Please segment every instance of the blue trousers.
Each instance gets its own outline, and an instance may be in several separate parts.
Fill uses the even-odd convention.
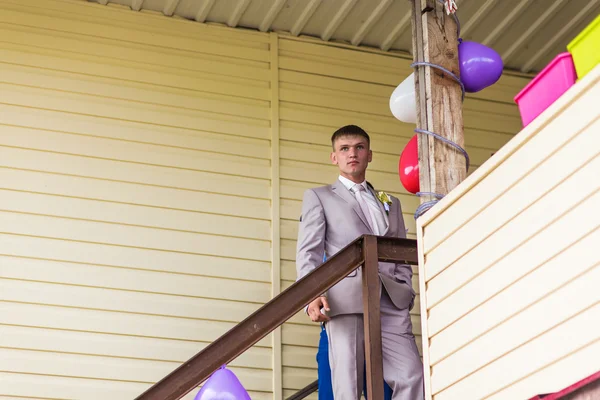
[[[328,356],[328,337],[325,328],[321,325],[320,341],[316,358],[318,369],[318,400],[332,400],[334,399],[333,395],[331,373]],[[384,400],[390,400],[392,396],[392,389],[384,382]],[[364,396],[367,398],[366,387],[366,367],[365,372]]]

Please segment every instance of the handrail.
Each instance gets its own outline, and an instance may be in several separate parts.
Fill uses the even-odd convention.
[[[365,332],[365,342],[370,344],[366,349],[365,357],[367,362],[367,394],[370,399],[383,399],[383,385],[373,384],[382,380],[381,330],[379,315],[379,284],[377,260],[417,265],[417,249],[415,240],[363,235],[348,245],[320,266],[295,283],[173,371],[136,398],[136,400],[178,400],[205,380],[223,364],[227,364],[305,307],[304,306],[336,284],[361,265],[365,265],[363,276],[363,292]]]
[[[285,400],[301,400],[318,390],[319,385],[317,380],[314,381],[302,389],[292,395]]]

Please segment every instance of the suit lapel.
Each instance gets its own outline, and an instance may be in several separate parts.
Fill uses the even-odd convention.
[[[384,232],[383,232],[381,236],[385,236],[388,232],[390,228],[390,223],[388,214],[387,214],[383,205],[381,201],[379,201],[377,197],[377,193],[375,192],[374,188],[370,187],[370,190],[375,199],[384,218],[386,224],[386,228]],[[391,206],[390,208],[390,213],[391,211]]]
[[[370,226],[367,221],[366,217],[362,211],[360,207],[353,194],[344,186],[342,182],[338,179],[332,186],[333,192],[347,202],[365,225],[372,233]]]

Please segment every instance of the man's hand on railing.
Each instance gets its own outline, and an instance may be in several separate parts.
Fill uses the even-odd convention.
[[[326,315],[321,312],[322,307],[326,311],[330,311],[327,299],[325,296],[320,296],[311,302],[308,307],[307,312],[309,316],[313,322],[325,322],[331,319]]]

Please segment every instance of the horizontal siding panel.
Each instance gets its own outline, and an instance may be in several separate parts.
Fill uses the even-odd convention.
[[[466,223],[483,210],[494,200],[517,183],[514,177],[523,177],[533,170],[542,162],[554,153],[565,146],[577,134],[587,129],[589,124],[597,120],[595,109],[596,94],[593,89],[582,94],[576,105],[566,109],[540,131],[530,137],[518,136],[514,143],[516,147],[503,163],[490,171],[486,177],[468,190],[461,194],[460,200],[449,207],[453,212],[443,212],[425,226],[425,234],[428,238],[425,244],[425,254],[429,253],[445,239],[453,234],[456,229]],[[571,132],[570,136],[564,132]]]
[[[160,126],[121,120],[114,120],[87,115],[82,115],[2,104],[0,104],[0,115],[3,125],[35,129],[43,131],[54,131],[81,135],[85,137],[90,137],[112,139],[117,143],[124,143],[131,142],[164,147],[172,150],[179,149],[195,154],[202,152],[210,152],[214,155],[222,154],[249,157],[270,160],[269,148],[270,144],[269,140],[209,132],[198,129],[186,129]],[[244,135],[245,131],[238,134]]]
[[[0,313],[3,317],[3,324],[27,327],[93,332],[107,334],[125,335],[139,337],[204,342],[210,343],[231,329],[236,324],[227,322],[194,320],[195,319],[132,313],[128,313],[57,306],[0,301]],[[259,347],[271,347],[271,338],[269,334],[255,345]]]
[[[389,101],[395,86],[387,86],[387,92],[381,95],[376,95],[354,92],[342,89],[330,89],[318,84],[311,86],[302,81],[295,82],[283,82],[280,86],[280,97],[282,101],[301,104],[318,106],[323,108],[344,110],[390,117]],[[463,106],[463,111],[467,116],[474,115],[472,112],[496,116],[502,116],[510,120],[514,120],[518,110],[514,104],[493,103],[480,100],[467,98]]]
[[[324,109],[335,109],[376,115],[389,116],[389,94],[386,98],[382,96],[376,96],[346,91],[340,91],[318,87],[311,87],[299,82],[297,83],[288,83],[282,82],[280,85],[280,100],[290,104],[296,103],[300,104],[317,106]],[[390,95],[394,88],[390,88]]]
[[[282,327],[282,345],[287,345],[302,346],[316,349],[318,345],[320,332],[321,328],[318,324],[314,323],[310,325],[306,324],[297,324],[285,323]]]
[[[533,374],[494,394],[488,398],[495,400],[501,399],[526,398],[542,393],[551,393],[560,391],[585,377],[591,376],[598,371],[597,360],[600,359],[600,339],[591,344],[582,348],[568,356],[555,362],[548,366],[537,371]]]
[[[31,374],[85,378],[109,380],[117,380],[129,382],[154,383],[162,378],[180,365],[180,363],[129,359],[110,357],[93,356],[48,352],[6,349],[0,349],[0,367],[3,371],[12,369],[14,372]],[[271,387],[271,371],[264,370],[234,367],[232,370],[248,390],[268,391]]]
[[[16,373],[0,372],[0,391],[1,395],[41,399],[80,399],[101,400],[110,398],[116,400],[133,400],[151,386],[146,383],[102,380],[29,374],[25,373]]]
[[[0,343],[3,348],[46,351],[52,352],[145,360],[165,361],[182,363],[187,360],[206,347],[209,343],[192,341],[137,337],[122,335],[114,335],[90,332],[82,332],[63,330],[16,326],[0,325]],[[252,347],[228,364],[233,367],[244,367],[270,370],[272,361],[271,348]]]
[[[269,221],[194,212],[167,209],[68,197],[53,195],[49,195],[0,189],[0,210],[87,220],[143,227],[164,229],[184,232],[209,234],[269,241],[270,230]]]
[[[236,82],[242,83],[241,89],[256,86],[259,91],[264,91],[264,82],[268,82],[269,76],[267,63],[247,61],[229,62],[229,58],[206,55],[195,56],[191,53],[175,49],[157,48],[150,45],[124,45],[111,40],[89,38],[83,43],[75,34],[46,35],[47,31],[38,27],[13,25],[0,20],[0,33],[5,34],[10,31],[10,39],[0,46],[4,49],[20,51],[26,50],[37,58],[51,57],[49,67],[55,66],[59,70],[71,71],[73,67],[63,67],[64,63],[52,60],[62,52],[66,60],[73,59],[78,66],[91,62],[97,63],[91,72],[103,65],[108,65],[109,69],[98,75],[103,76],[110,71],[121,68],[133,69],[137,68],[147,72],[137,79],[129,72],[120,78],[140,82],[145,80],[144,76],[149,77],[161,72],[168,76],[181,73],[181,77],[191,79],[195,87],[209,76],[229,83]],[[182,82],[181,79],[172,78],[166,82]],[[34,45],[37,43],[45,43],[44,49]],[[30,61],[23,61],[23,65],[31,65]],[[207,92],[211,85],[202,90]],[[8,54],[12,60],[16,56]],[[85,43],[94,44],[86,47]]]
[[[107,7],[88,2],[67,0],[27,0],[29,4],[38,10],[51,10],[74,15],[85,21],[97,21],[108,26],[116,25],[131,28],[131,24],[149,29],[156,33],[170,34],[176,37],[202,33],[202,39],[217,42],[223,42],[236,43],[242,46],[257,48],[268,48],[269,36],[261,32],[256,32],[248,30],[237,30],[215,25],[199,24],[173,18],[164,18],[164,14],[148,12],[131,12],[130,8],[114,4]],[[22,0],[2,0],[3,3],[22,6]],[[177,29],[173,29],[174,25]]]
[[[282,363],[284,367],[307,368],[317,369],[316,355],[319,348],[313,347],[286,345],[282,346]],[[316,374],[315,379],[316,381]]]
[[[547,212],[554,206],[566,204],[557,202],[552,196],[547,196],[539,203],[539,208],[532,208],[530,213],[525,213],[505,230],[477,247],[470,253],[468,262],[454,264],[453,268],[474,270],[473,262],[479,262],[478,278],[470,281],[463,286],[457,286],[453,294],[429,310],[429,334],[433,336],[464,315],[487,300],[495,294],[509,286],[536,267],[546,262],[558,253],[600,226],[600,214],[594,211],[600,203],[600,193],[597,188],[594,196],[583,193],[584,199],[581,204],[575,203],[573,209],[562,215],[565,210],[556,210],[558,216],[548,221],[542,218],[554,213]],[[565,194],[574,192],[563,192],[561,198],[566,198]],[[582,201],[576,197],[577,202]]]
[[[292,389],[284,389],[283,392],[283,398],[287,399],[298,392],[298,390]],[[318,400],[318,391],[317,391],[305,397],[305,399],[310,400]],[[316,380],[316,379],[317,378],[313,379]],[[316,375],[316,370],[315,373]]]
[[[150,84],[129,82],[121,79],[107,78],[69,72],[53,71],[45,69],[20,65],[16,66],[2,62],[0,66],[3,82],[20,85],[87,95],[96,97],[130,101],[136,103],[172,107],[182,110],[209,112],[227,115],[269,120],[269,100],[254,100],[241,97],[221,95],[181,89],[172,88]]]
[[[59,133],[51,131],[0,125],[0,132],[3,146],[24,148],[55,153],[64,153],[84,157],[147,165],[191,171],[206,172],[239,176],[260,179],[269,179],[270,167],[270,161],[238,156],[219,154],[203,151],[175,148],[72,134]]]
[[[9,396],[15,396],[21,399],[28,399],[32,398],[39,399],[78,399],[83,398],[93,400],[130,400],[137,397],[152,385],[144,383],[116,381],[41,375],[0,372],[0,396],[4,396],[4,392]],[[272,400],[272,393],[249,391],[249,394],[253,400]],[[195,389],[181,399],[183,400],[193,400],[199,389]],[[57,397],[47,397],[50,394]]]
[[[13,191],[40,192],[44,194],[118,203],[188,212],[214,214],[218,217],[244,217],[259,220],[268,220],[268,200],[234,196],[233,193],[220,194],[157,186],[153,185],[150,180],[146,179],[147,184],[131,183],[112,180],[119,174],[106,175],[107,171],[101,171],[103,163],[99,163],[94,172],[89,170],[89,164],[93,164],[94,159],[89,163],[84,163],[82,159],[69,156],[68,161],[80,161],[75,166],[88,167],[87,171],[77,170],[72,172],[86,173],[97,176],[91,177],[73,176],[60,162],[61,156],[50,156],[51,164],[46,164],[50,170],[53,164],[57,173],[49,173],[42,171],[33,171],[0,166],[0,187]],[[4,155],[13,154],[12,160],[17,162],[17,167],[39,167],[39,165],[29,165],[19,162],[19,155],[27,155],[26,159],[32,159],[37,153],[18,150],[13,151],[0,146],[0,152]],[[7,164],[10,160],[0,158],[0,163]],[[144,175],[140,173],[138,177],[143,179]],[[39,161],[45,161],[42,156]]]
[[[284,87],[288,85],[295,87],[299,82],[303,82],[308,87],[317,88],[321,88],[332,91],[336,93],[344,92],[353,95],[363,95],[377,97],[382,97],[389,96],[393,90],[390,86],[373,83],[354,81],[334,77],[288,70],[279,70],[279,75],[280,87]]]
[[[208,72],[183,69],[179,66],[168,66],[132,61],[115,60],[111,58],[101,57],[91,53],[87,54],[68,52],[60,49],[61,45],[55,42],[55,48],[42,48],[30,45],[40,38],[43,33],[36,33],[10,30],[5,28],[0,23],[0,32],[4,34],[10,31],[13,43],[4,42],[0,44],[0,52],[3,62],[26,67],[37,67],[42,65],[48,70],[72,73],[82,76],[91,76],[108,78],[127,83],[148,84],[153,85],[160,89],[178,89],[190,92],[210,93],[233,96],[238,95],[242,99],[270,100],[269,82],[250,78],[225,75],[219,74],[225,71]],[[82,71],[86,71],[87,75],[80,75]],[[70,56],[65,58],[65,52]]]
[[[586,184],[594,179],[600,166],[600,157],[596,157],[593,161],[578,170],[569,177],[541,196],[514,216],[512,210],[521,208],[520,200],[524,202],[526,198],[505,199],[503,204],[516,204],[508,209],[509,217],[502,219],[507,213],[507,208],[495,203],[481,214],[482,218],[477,226],[471,228],[470,234],[462,236],[464,242],[477,235],[473,232],[479,232],[481,239],[476,245],[448,267],[428,282],[428,304],[430,309],[458,289],[469,283],[488,268],[498,263],[505,263],[504,257],[515,259],[509,252],[520,251],[519,247],[531,248],[527,242],[546,229],[554,230],[557,228],[550,228],[559,218],[568,218],[565,222],[557,223],[562,226],[570,221],[577,221],[567,214],[579,206],[580,202],[597,192],[598,188]],[[569,237],[574,234],[582,235],[584,231],[578,230],[574,232],[563,232],[563,237],[552,239],[565,246],[569,244]],[[539,180],[530,181],[521,190],[526,193],[528,188],[535,192],[539,183],[543,183],[548,177],[540,175]],[[434,251],[435,256],[427,259],[434,267],[439,264],[443,254],[441,246]],[[446,253],[446,258],[450,263],[455,259],[450,248]],[[496,231],[488,231],[486,223],[490,225],[502,224]],[[487,264],[482,265],[481,258],[482,254],[486,254]],[[457,246],[461,246],[453,239],[447,239]],[[556,252],[563,247],[551,248]],[[588,226],[593,228],[594,218]],[[593,202],[588,207],[594,207]],[[537,244],[540,239],[534,239]],[[546,257],[552,252],[548,251]]]
[[[280,221],[280,225],[281,239],[293,240],[297,240],[299,226],[299,222],[295,220],[281,219]]]
[[[329,59],[333,63],[343,63],[351,65],[355,68],[359,65],[365,69],[370,69],[371,71],[384,70],[393,71],[403,67],[409,69],[409,63],[407,59],[395,54],[387,53],[375,53],[352,51],[348,51],[348,49],[338,48],[318,43],[309,43],[289,38],[282,36],[279,42],[279,47],[280,51],[288,52],[292,54],[296,53],[298,57],[318,57],[321,59]]]
[[[502,114],[483,112],[477,109],[464,109],[463,112],[464,126],[465,130],[474,130],[489,131],[503,134],[514,135],[521,131],[523,127],[522,122],[518,114],[511,116]]]
[[[329,126],[281,120],[280,129],[281,139],[293,142],[316,144],[329,146],[331,136],[335,130],[341,126]],[[393,129],[381,132],[368,130],[369,135],[371,138],[371,149],[377,154],[383,153],[396,154],[398,158],[409,139],[415,135],[414,127],[409,124],[397,123]],[[466,129],[464,133],[467,146],[470,156],[472,152],[479,153],[478,157],[484,158],[484,153],[488,153],[488,157],[495,151],[506,144],[513,136],[512,134],[498,133],[486,131],[470,129]]]
[[[114,25],[107,29],[107,22],[99,19],[91,19],[83,20],[79,18],[68,18],[69,14],[63,12],[4,3],[3,8],[3,14],[0,18],[0,22],[10,24],[16,21],[28,21],[20,25],[69,34],[86,35],[86,42],[118,41],[122,47],[131,47],[132,50],[138,47],[149,49],[153,47],[166,48],[172,48],[180,51],[191,52],[197,57],[214,58],[223,57],[236,64],[251,63],[259,66],[261,62],[268,65],[269,55],[268,48],[259,49],[250,47],[236,46],[226,43],[215,43],[210,41],[177,35],[153,35],[152,46],[148,44],[148,35],[143,26],[133,29],[129,27],[121,27]],[[78,43],[83,46],[84,41]]]
[[[80,176],[122,182],[156,186],[179,189],[225,194],[231,197],[243,193],[244,197],[254,197],[258,199],[269,199],[269,180],[245,178],[235,176],[149,165],[100,159],[73,155],[7,147],[0,145],[0,167],[5,167],[46,172],[58,174]],[[269,203],[249,201],[249,205],[262,205],[256,208],[257,217],[268,218],[268,210],[263,207]],[[189,191],[186,195],[193,196]]]
[[[0,211],[0,224],[5,232],[22,235],[53,238],[83,242],[87,242],[179,252],[265,261],[270,260],[270,246],[269,242],[218,236],[205,234],[159,230],[161,229],[119,225],[115,224],[28,214],[19,214]]]
[[[250,136],[265,139],[269,138],[269,121],[254,118],[250,118],[192,110],[185,110],[177,107],[138,103],[116,99],[101,98],[84,94],[74,93],[22,86],[8,83],[0,83],[0,102],[14,105],[60,111],[78,114],[85,114],[108,118],[119,119],[159,125],[193,129],[200,127],[204,130],[220,133],[230,133],[237,134],[243,131]]]
[[[398,127],[400,123],[391,114],[387,117],[347,111],[329,108],[325,109],[321,107],[282,101],[280,104],[281,108],[281,119],[287,121],[291,121],[300,123],[304,122],[309,124],[327,126],[331,127],[335,129],[347,124],[349,120],[359,125],[368,132],[391,132],[402,129]],[[463,112],[465,129],[486,130],[500,133],[513,134],[519,132],[522,127],[522,123],[518,117],[512,118],[497,114],[484,114],[476,111],[464,110]]]
[[[596,305],[566,322],[545,333],[485,367],[445,390],[437,394],[436,399],[443,400],[461,398],[481,398],[487,396],[528,376],[535,372],[560,360],[597,341],[598,337],[597,331],[589,328],[595,325],[600,318],[600,305]]]
[[[470,342],[466,348],[460,350],[432,367],[432,392],[437,393],[448,387],[471,374],[479,370],[489,363],[517,349],[518,347],[535,340],[540,335],[556,326],[567,323],[567,321],[590,308],[600,301],[600,297],[597,292],[597,287],[600,282],[600,267],[578,277],[574,281],[566,283],[561,287],[518,314],[496,326],[493,330]],[[569,338],[575,345],[579,340],[579,336]],[[544,279],[537,284],[546,283]]]
[[[510,104],[514,104],[514,96],[518,93],[531,81],[532,77],[522,76],[515,76],[505,71],[496,83],[486,88],[486,90],[475,93],[469,93],[467,97],[477,98],[487,100],[491,100],[491,102],[501,102]]]
[[[378,68],[374,66],[368,69],[360,68],[355,61],[339,61],[314,55],[310,55],[280,50],[279,55],[279,65],[281,69],[307,73],[318,74],[327,76],[355,81],[374,83],[386,85],[397,85],[400,81],[398,73],[391,68]]]
[[[213,277],[263,282],[270,282],[270,262],[263,262],[183,253],[169,252],[157,250],[70,241],[52,238],[44,238],[0,233],[0,254],[18,257],[55,261],[62,263],[87,264],[94,266],[120,267],[131,270],[122,274],[133,274],[137,271],[154,271],[180,274],[183,279],[190,278],[194,276]]]
[[[333,132],[340,127],[346,125],[351,121],[360,126],[368,132],[377,132],[382,133],[400,130],[398,120],[392,117],[371,116],[366,114],[330,109],[324,109],[319,107],[287,102],[280,102],[280,117],[283,125],[287,123],[306,124],[309,126],[316,126],[327,127],[329,132],[326,140],[320,139],[317,143],[328,142]]]
[[[290,286],[295,281],[297,277],[296,270],[296,265],[295,261],[287,260],[281,260],[281,278],[282,290]]]
[[[496,328],[499,323],[517,315],[544,297],[579,277],[591,268],[597,267],[600,262],[600,256],[590,252],[595,248],[595,244],[600,242],[600,229],[593,231],[541,265],[537,260],[527,259],[518,264],[507,264],[502,269],[502,273],[512,273],[512,269],[522,269],[526,264],[530,272],[505,289],[500,291],[495,290],[494,284],[496,277],[489,274],[483,276],[477,281],[479,285],[489,291],[493,296],[439,333],[430,340],[430,363],[435,365],[449,355],[467,345],[480,336]]]
[[[534,213],[544,205],[555,204],[553,212],[546,216],[544,220],[549,220],[575,204],[579,200],[590,194],[595,188],[585,184],[589,178],[594,179],[591,173],[600,170],[600,150],[594,145],[597,140],[595,132],[600,126],[600,120],[586,131],[574,138],[567,144],[504,192],[492,196],[496,197],[482,210],[477,215],[454,231],[454,233],[427,254],[428,278],[435,276],[453,263],[475,246],[481,247],[485,240],[495,234],[507,231],[512,224],[517,223],[529,213]],[[429,299],[432,305],[439,301],[440,297],[434,295]],[[570,199],[561,202],[559,196],[570,195]],[[537,229],[541,226],[541,220],[538,225],[530,227]],[[464,238],[480,237],[477,241]],[[569,165],[569,168],[556,168],[563,165]],[[518,239],[512,239],[511,243],[518,243]],[[514,205],[508,208],[506,204]],[[526,232],[521,232],[522,238]],[[466,270],[463,274],[468,276]]]
[[[282,368],[283,374],[283,387],[286,389],[298,390],[303,388],[317,379],[317,370],[313,369],[286,367],[285,366]]]
[[[205,319],[221,321],[239,322],[258,309],[261,305],[270,299],[270,285],[266,283],[228,280],[218,278],[185,276],[145,271],[135,271],[117,268],[96,267],[0,256],[0,286],[5,290],[3,298],[7,300],[96,309]],[[120,281],[123,277],[137,282]],[[61,273],[72,273],[61,277]],[[44,268],[53,270],[43,272]]]

